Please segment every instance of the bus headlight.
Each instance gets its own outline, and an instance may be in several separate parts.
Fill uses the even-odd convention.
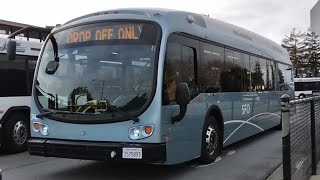
[[[138,139],[139,139],[141,133],[140,128],[136,127],[132,128],[130,128],[129,133],[130,140],[131,139],[135,139],[133,140]]]
[[[154,126],[152,125],[144,125],[146,126],[141,126],[133,127],[129,129],[129,138],[133,140],[141,139],[146,138],[152,135],[152,134],[154,130]]]
[[[33,122],[33,130],[36,132],[40,132],[42,135],[47,136],[49,133],[49,129],[48,125],[45,124],[41,122]]]
[[[41,129],[40,127],[40,133],[45,136],[47,136],[49,133],[49,128],[46,124],[44,127],[43,125]]]

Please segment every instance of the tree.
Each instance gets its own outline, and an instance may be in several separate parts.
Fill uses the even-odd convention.
[[[305,68],[307,72],[308,76],[318,77],[319,73],[320,65],[319,59],[320,55],[320,42],[319,35],[318,35],[314,32],[312,32],[310,28],[309,28],[307,32],[304,35],[303,57],[303,60]]]
[[[259,62],[256,62],[254,70],[254,72],[252,72],[251,76],[252,82],[252,86],[256,92],[257,91],[264,90],[264,88],[262,88],[264,85],[263,74],[261,70],[261,67]]]
[[[301,60],[303,57],[303,49],[304,45],[302,41],[303,36],[304,35],[300,32],[297,33],[295,28],[294,27],[289,36],[287,34],[282,40],[282,42],[281,46],[287,50],[289,54],[290,58],[291,62],[292,61],[295,74],[295,77],[298,77],[302,75],[304,71],[303,71],[302,67],[303,63]]]

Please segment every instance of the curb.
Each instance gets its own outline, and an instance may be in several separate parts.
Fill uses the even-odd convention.
[[[266,179],[267,180],[283,180],[283,166],[282,166],[283,164],[281,163]]]
[[[320,180],[320,175],[314,175],[310,177],[309,180]],[[0,178],[0,180],[1,180],[1,179]]]

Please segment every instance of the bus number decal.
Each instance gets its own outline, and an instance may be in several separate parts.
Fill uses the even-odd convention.
[[[251,113],[250,112],[250,105],[249,104],[246,104],[242,105],[242,115],[247,114]]]

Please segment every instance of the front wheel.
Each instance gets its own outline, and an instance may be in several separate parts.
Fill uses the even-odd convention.
[[[4,142],[3,149],[5,152],[14,153],[25,151],[27,148],[28,130],[29,130],[28,121],[26,116],[22,114],[14,114],[9,117],[9,118],[4,128],[5,137]]]
[[[221,141],[221,137],[219,128],[217,120],[213,116],[209,116],[211,117],[207,118],[204,124],[202,136],[202,144],[200,161],[201,163],[208,164],[214,162],[217,157],[220,153],[222,148]]]
[[[300,99],[305,98],[307,97],[303,94],[300,94],[298,98]]]

